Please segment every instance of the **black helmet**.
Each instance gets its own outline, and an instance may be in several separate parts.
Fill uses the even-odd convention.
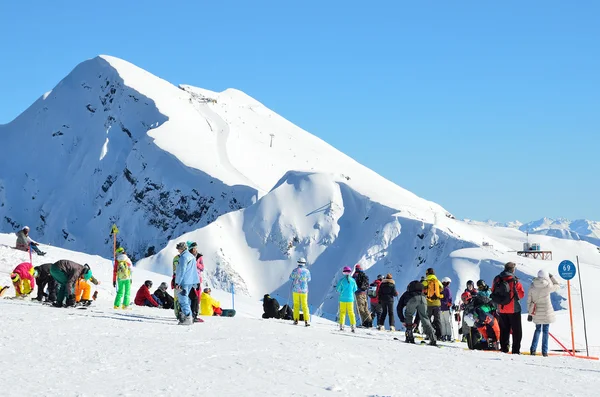
[[[487,287],[487,285],[484,280],[481,279],[477,281],[477,287],[480,289],[486,289]]]
[[[151,288],[153,284],[154,283],[150,280],[146,280],[144,283],[144,284],[146,287]]]
[[[469,285],[473,286],[475,285],[473,281],[472,280],[468,280],[466,284],[468,288]]]

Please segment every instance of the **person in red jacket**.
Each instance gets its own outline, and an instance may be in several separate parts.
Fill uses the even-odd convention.
[[[157,307],[162,306],[162,302],[154,295],[150,295],[150,289],[153,284],[151,280],[146,280],[144,284],[140,288],[137,292],[134,301],[135,304],[139,306],[144,306]]]
[[[508,353],[509,339],[512,331],[512,354],[520,354],[520,348],[522,337],[521,308],[519,300],[525,297],[524,289],[521,283],[515,275],[516,264],[512,262],[505,263],[505,270],[494,278],[492,285],[492,297],[497,289],[501,289],[500,285],[506,283],[508,284],[510,300],[507,304],[499,304],[498,308],[500,320],[500,343],[502,352]]]
[[[378,323],[379,318],[382,313],[382,307],[377,296],[379,292],[379,287],[383,279],[383,275],[379,274],[374,282],[370,284],[369,294],[371,306],[371,319],[377,319],[376,323]]]

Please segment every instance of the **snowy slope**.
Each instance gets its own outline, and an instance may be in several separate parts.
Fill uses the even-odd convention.
[[[191,390],[210,396],[325,396],[333,393],[350,396],[405,396],[422,396],[463,394],[466,389],[474,395],[562,395],[595,396],[597,392],[594,387],[599,371],[598,362],[553,356],[548,358],[465,351],[464,343],[446,344],[441,349],[405,344],[392,338],[404,339],[401,332],[394,333],[359,330],[356,335],[334,331],[336,325],[316,318],[310,328],[292,326],[290,322],[260,319],[260,302],[236,297],[237,316],[233,318],[205,318],[205,323],[186,327],[177,326],[171,311],[136,307],[130,312],[112,310],[110,299],[110,261],[102,258],[52,247],[43,247],[48,250],[47,260],[66,258],[90,264],[101,281],[99,299],[89,310],[59,309],[28,302],[0,299],[0,347],[3,353],[0,357],[2,380],[2,394],[8,396],[22,395],[24,385],[28,394],[69,396],[158,395],[189,395]],[[5,285],[11,268],[27,255],[0,245],[0,283]],[[134,286],[149,278],[156,283],[167,278],[134,268]],[[0,234],[0,244],[10,244],[13,236]],[[491,374],[501,374],[502,382],[485,381]],[[223,305],[228,306],[227,294],[217,291]],[[509,243],[514,239],[501,232],[497,237]],[[562,332],[560,319],[551,332]],[[524,345],[528,343],[531,334],[525,334]],[[35,374],[24,379],[22,374]],[[435,371],[430,363],[438,363]]]

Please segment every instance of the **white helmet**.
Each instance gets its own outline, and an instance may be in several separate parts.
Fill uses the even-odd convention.
[[[443,283],[451,283],[451,279],[449,277],[445,277],[441,280],[442,282]]]
[[[22,230],[29,230],[31,229],[27,226],[24,226]]]
[[[307,262],[305,258],[303,257],[301,257],[297,262],[299,266],[302,266],[306,265]]]

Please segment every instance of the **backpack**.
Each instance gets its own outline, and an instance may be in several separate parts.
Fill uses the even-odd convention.
[[[364,291],[369,290],[369,281],[367,275],[363,272],[357,272],[356,275],[355,279],[358,289]]]
[[[368,290],[367,294],[369,297],[376,298],[377,296],[377,285],[371,285]]]
[[[510,303],[513,297],[511,295],[511,288],[508,281],[503,279],[499,277],[495,283],[493,288],[493,292],[491,293],[490,298],[493,302],[499,305],[506,305]],[[513,288],[517,287],[516,286],[517,279],[518,278],[514,277],[509,281],[513,283]]]
[[[131,270],[128,262],[124,261],[120,261],[118,262],[117,273],[117,278],[120,280],[125,280],[130,278],[131,276]]]
[[[441,295],[439,285],[439,283],[437,279],[429,279],[431,280],[427,280],[427,298],[431,300],[435,300],[439,299],[440,295]]]

